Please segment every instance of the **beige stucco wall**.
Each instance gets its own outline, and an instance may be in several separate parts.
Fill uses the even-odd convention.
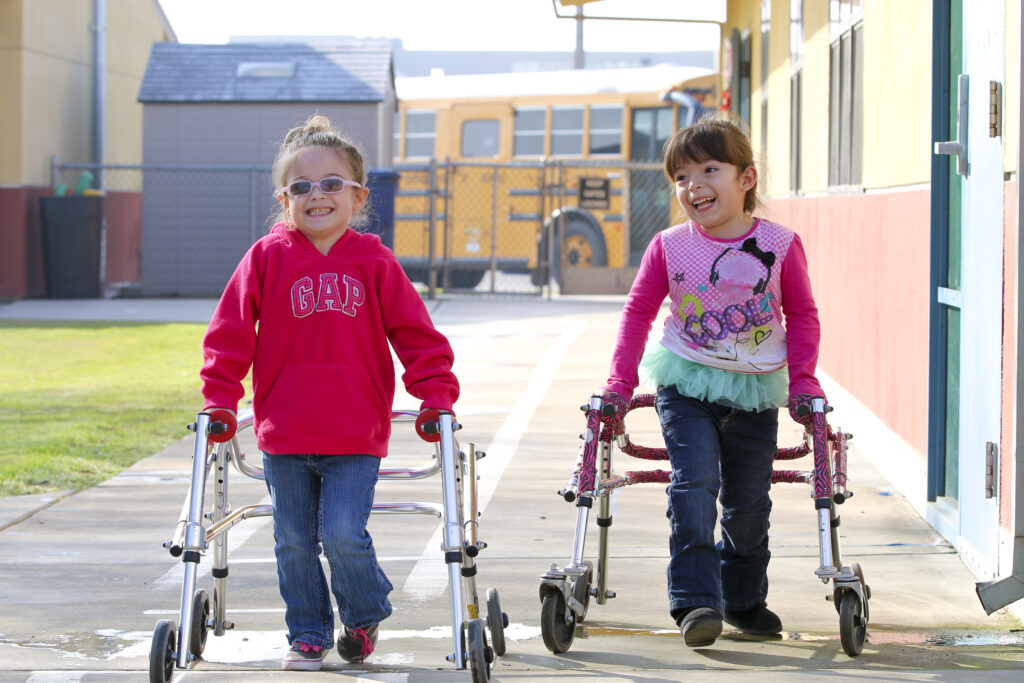
[[[1006,0],[1006,23],[1005,48],[1006,58],[1005,77],[1003,86],[1004,102],[1004,146],[1005,170],[1016,172],[1020,129],[1020,93],[1019,88],[1021,64],[1021,47],[1020,43],[1021,19],[1021,0]]]
[[[21,92],[21,53],[20,48],[21,2],[0,1],[0,85],[5,93],[16,94]],[[18,177],[17,171],[21,156],[21,151],[18,132],[21,128],[21,109],[18,105],[20,97],[6,99],[5,106],[0,107],[0,131],[4,131],[0,138],[0,185],[15,183]]]
[[[931,158],[931,66],[932,24],[931,0],[864,0],[864,76],[863,187],[871,189],[929,183]]]
[[[931,0],[864,0],[863,186],[868,190],[928,183],[930,173],[931,49],[931,24]],[[763,196],[784,196],[790,193],[790,116],[789,0],[772,0],[768,92],[768,121],[761,121],[761,73],[760,0],[738,0],[730,2],[725,37],[735,27],[742,33],[751,32],[751,138],[756,150],[760,149],[763,129],[767,127],[767,153],[760,161],[763,183],[761,189]],[[828,191],[830,41],[828,3],[804,3],[804,38],[801,163],[802,193],[811,194]]]
[[[0,4],[0,84],[5,92],[15,94],[0,114],[5,140],[0,157],[0,184],[48,185],[50,157],[56,153],[63,162],[91,162],[92,100],[92,2],[87,0],[6,0]],[[106,63],[107,67],[104,138],[104,157],[108,163],[141,163],[142,154],[142,107],[136,100],[152,42],[164,40],[163,26],[152,3],[138,0],[107,0]]]
[[[828,95],[829,69],[829,20],[827,3],[804,2],[804,47],[802,73],[803,84],[801,121],[802,128],[801,168],[802,184],[801,191],[806,194],[815,194],[827,191],[828,187],[829,104]]]

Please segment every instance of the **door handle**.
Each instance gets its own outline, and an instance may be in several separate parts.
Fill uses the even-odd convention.
[[[953,141],[936,142],[934,148],[935,154],[948,155],[955,155],[957,160],[957,173],[962,176],[968,176],[968,148],[969,76],[961,73],[958,77],[957,139]]]

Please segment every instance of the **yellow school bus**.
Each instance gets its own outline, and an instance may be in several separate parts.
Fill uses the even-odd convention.
[[[401,175],[395,204],[394,251],[412,279],[427,282],[429,270],[445,275],[438,285],[473,288],[488,272],[531,273],[534,286],[558,278],[562,267],[626,267],[637,264],[650,237],[670,224],[669,194],[661,170],[661,146],[674,130],[690,124],[704,110],[717,107],[717,74],[707,68],[659,66],[643,68],[397,78],[399,101],[395,123],[395,166]]]

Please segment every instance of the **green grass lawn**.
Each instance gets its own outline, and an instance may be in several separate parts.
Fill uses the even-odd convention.
[[[0,496],[85,488],[98,483],[189,434],[185,427],[202,407],[198,372],[201,366],[201,339],[207,325],[197,324],[7,321],[0,322]]]

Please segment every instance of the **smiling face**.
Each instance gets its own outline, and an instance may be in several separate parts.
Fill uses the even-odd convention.
[[[708,233],[715,237],[727,239],[741,236],[753,225],[753,219],[744,210],[747,192],[757,183],[757,170],[752,166],[741,169],[735,165],[710,159],[705,161],[684,160],[675,170],[674,177],[676,197],[689,218],[698,224]]]
[[[287,191],[278,196],[284,206],[286,219],[308,238],[321,253],[326,254],[348,228],[350,218],[363,207],[369,192],[367,188],[347,186],[340,192],[326,194],[316,185],[309,194],[297,197],[290,196]],[[309,146],[297,153],[286,176],[285,187],[296,181],[305,180],[316,182],[328,177],[335,177],[350,180],[354,179],[353,170],[344,152],[323,146]]]

